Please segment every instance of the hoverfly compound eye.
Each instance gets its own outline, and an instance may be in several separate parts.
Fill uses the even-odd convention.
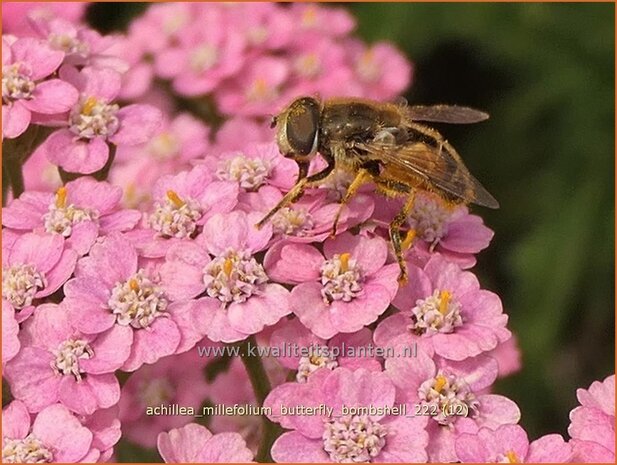
[[[305,97],[297,100],[290,106],[286,123],[286,135],[289,146],[296,155],[309,155],[315,152],[318,147],[318,138],[321,110],[320,102],[313,98]]]

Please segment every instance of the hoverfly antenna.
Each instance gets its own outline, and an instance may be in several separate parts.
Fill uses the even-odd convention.
[[[276,127],[277,123],[277,116],[273,116],[275,115],[271,116],[270,127],[272,129],[274,129]]]

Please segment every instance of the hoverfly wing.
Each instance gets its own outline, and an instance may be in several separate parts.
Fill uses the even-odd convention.
[[[403,173],[409,172],[413,175],[422,179],[428,186],[459,198],[467,203],[471,203],[490,208],[499,208],[499,203],[479,182],[467,169],[459,155],[455,152],[448,151],[445,147],[438,149],[421,142],[412,142],[401,145],[372,143],[361,144],[357,147],[369,153],[372,158],[382,161],[387,171]]]
[[[416,121],[437,122],[455,124],[468,124],[480,122],[489,118],[488,114],[484,112],[467,107],[450,105],[437,105],[429,106],[415,105],[407,108],[407,112],[411,119]]]

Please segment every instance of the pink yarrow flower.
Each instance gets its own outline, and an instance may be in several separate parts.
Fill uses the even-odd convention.
[[[108,160],[110,152],[109,144],[120,145],[136,145],[146,142],[156,131],[161,123],[161,111],[149,105],[133,104],[121,108],[114,101],[120,91],[121,81],[120,74],[109,68],[101,68],[87,67],[81,70],[67,66],[60,70],[61,77],[74,85],[80,91],[78,103],[72,107],[67,119],[63,121],[64,128],[52,133],[43,144],[49,160],[69,172],[89,174],[100,170]]]
[[[66,297],[65,302],[73,323],[80,332],[92,335],[114,331],[120,326],[122,338],[117,347],[130,348],[130,354],[122,366],[123,370],[134,371],[143,364],[152,364],[162,357],[189,350],[203,335],[208,322],[197,301],[176,301],[160,283],[156,270],[143,268],[139,262],[136,250],[124,236],[114,232],[93,245],[88,256],[80,259],[73,279],[66,283],[64,290]]]
[[[206,221],[217,213],[228,213],[236,206],[238,199],[239,187],[233,182],[213,180],[211,171],[204,165],[199,165],[188,171],[183,171],[175,175],[165,175],[158,180],[152,189],[154,204],[150,214],[145,216],[142,226],[127,235],[142,254],[147,257],[163,257],[171,246],[176,243],[190,241],[200,234]]]
[[[482,355],[459,362],[448,361],[438,357],[434,360],[420,348],[413,350],[414,357],[409,356],[410,347],[402,344],[395,348],[396,355],[385,360],[385,370],[397,388],[397,400],[406,403],[411,412],[419,412],[429,416],[427,428],[430,438],[428,449],[430,460],[436,462],[456,462],[455,439],[461,420],[471,421],[479,427],[485,426],[492,429],[504,424],[516,424],[520,418],[520,411],[515,403],[503,396],[481,393],[493,383],[498,375],[498,364],[488,356]]]
[[[34,19],[43,18],[51,19],[57,17],[76,22],[81,20],[88,5],[87,2],[12,2],[4,5],[2,12],[2,26],[4,32],[19,35],[29,35],[34,34],[31,21]]]
[[[254,254],[264,249],[272,235],[271,227],[267,226],[259,231],[253,226],[258,220],[259,214],[248,215],[243,212],[233,212],[226,214],[218,214],[209,219],[204,226],[203,231],[195,241],[178,243],[170,248],[166,256],[166,263],[160,268],[163,282],[176,298],[193,298],[203,294],[209,296],[203,298],[209,307],[205,310],[212,317],[206,334],[212,341],[235,342],[262,331],[264,327],[273,325],[290,312],[289,303],[289,291],[279,284],[271,283],[262,265],[254,258]]]
[[[615,461],[615,375],[610,375],[602,381],[594,381],[588,389],[577,389],[577,397],[581,405],[570,412],[570,424],[568,428],[568,432],[572,439],[570,442],[573,446],[575,454],[575,459],[584,462],[604,462],[611,463]]]
[[[293,50],[292,73],[286,94],[289,101],[298,95],[310,95],[317,94],[324,98],[339,96],[356,96],[361,95],[354,83],[354,74],[347,55],[347,42],[333,40],[325,36],[317,40],[298,45],[298,50]]]
[[[258,192],[264,186],[270,186],[287,191],[295,184],[298,171],[297,163],[282,156],[276,143],[253,144],[249,147],[245,147],[243,150],[224,153],[216,157],[209,157],[203,162],[214,171],[217,179],[221,180],[237,182],[240,188],[246,193]],[[251,196],[246,195],[240,200],[250,204],[246,198]]]
[[[290,11],[293,21],[296,26],[295,34],[291,38],[292,44],[299,46],[305,46],[310,43],[323,37],[332,38],[340,38],[347,35],[352,32],[355,27],[355,20],[346,8],[339,8],[325,7],[319,4],[301,3],[290,5]]]
[[[572,447],[566,443],[561,435],[557,434],[545,435],[530,443],[527,434],[520,425],[503,425],[494,430],[487,428],[481,428],[476,432],[472,433],[466,432],[457,436],[456,441],[456,453],[459,461],[465,463],[469,462],[480,463],[563,463],[570,462],[572,455]]]
[[[400,289],[393,303],[401,311],[383,320],[375,331],[375,343],[381,346],[396,344],[399,339],[408,345],[418,344],[431,355],[436,354],[447,359],[459,361],[493,349],[501,342],[505,341],[511,337],[510,331],[506,329],[507,317],[503,312],[501,302],[498,296],[490,291],[482,290],[477,279],[471,272],[463,271],[455,264],[449,263],[439,256],[434,256],[423,269],[408,263],[409,283]]]
[[[23,402],[31,412],[38,412],[48,406],[59,402],[73,412],[83,415],[92,414],[96,409],[112,407],[120,398],[120,386],[113,372],[121,367],[129,355],[131,347],[124,344],[124,328],[117,327],[98,337],[81,333],[74,328],[69,314],[64,305],[42,304],[37,310],[24,331],[26,343],[17,356],[7,365],[4,373],[10,385],[13,396]]]
[[[154,57],[171,48],[177,46],[186,28],[191,22],[197,20],[197,10],[204,7],[198,4],[186,2],[151,4],[146,11],[143,16],[135,18],[130,24],[120,55],[130,64],[129,70],[123,76],[123,84],[121,92],[122,99],[133,99],[141,97],[151,89],[155,73]],[[165,70],[166,74],[173,72],[172,70]]]
[[[131,206],[147,206],[151,200],[152,187],[156,181],[164,175],[174,174],[190,168],[190,161],[206,154],[209,147],[209,128],[200,121],[188,114],[180,114],[173,119],[165,121],[162,128],[147,143],[137,146],[121,146],[117,149],[115,162],[110,173],[110,179],[114,184],[125,186],[124,204]]]
[[[190,424],[183,427],[160,433],[157,442],[158,450],[165,463],[249,463],[253,461],[253,454],[247,447],[245,442],[239,434],[234,432],[213,434],[204,426],[196,424]]]
[[[237,26],[238,32],[243,34],[251,52],[279,51],[288,45],[294,34],[295,25],[293,17],[286,10],[275,3],[259,2],[236,3],[232,8],[228,8],[229,15]]]
[[[51,462],[62,463],[96,462],[99,457],[98,451],[91,449],[93,436],[92,432],[81,424],[79,420],[65,407],[59,404],[51,405],[39,412],[33,421],[24,403],[17,401],[13,401],[2,411],[2,429],[3,439],[2,462],[7,463],[47,463]]]
[[[347,45],[350,51],[351,59],[355,73],[356,81],[360,83],[361,89],[359,94],[367,98],[373,98],[383,100],[393,99],[404,91],[409,85],[412,79],[412,67],[408,60],[391,44],[383,42],[376,43],[368,47],[359,41],[353,39]]]
[[[275,280],[296,285],[291,292],[291,305],[293,311],[304,325],[320,338],[328,339],[339,333],[353,333],[375,321],[388,307],[396,294],[398,287],[397,279],[399,271],[397,264],[385,265],[388,252],[387,242],[379,237],[370,238],[363,236],[345,233],[324,243],[324,256],[313,246],[302,244],[289,244],[279,248],[269,250],[266,255],[265,265],[268,272]]]
[[[2,277],[2,296],[18,312],[16,316],[18,323],[23,321],[34,312],[33,300],[51,295],[65,283],[74,271],[78,253],[66,247],[64,238],[60,235],[45,233],[27,233],[18,237],[13,241],[7,237],[11,234],[3,228],[2,255],[3,264]]]
[[[416,232],[410,254],[423,262],[428,261],[433,254],[438,253],[449,261],[457,263],[463,268],[472,268],[476,262],[475,255],[487,247],[494,234],[492,230],[485,226],[481,217],[477,215],[470,214],[466,206],[452,206],[447,204],[437,194],[423,191],[416,195],[413,208],[408,218],[408,225]],[[386,226],[400,209],[400,202],[380,197],[376,200],[376,217],[379,222]]]
[[[321,242],[331,236],[334,218],[340,208],[340,204],[329,198],[331,193],[325,189],[316,189],[304,195],[299,201],[279,210],[271,219],[274,234],[287,242],[300,242],[304,243]],[[373,212],[374,206],[373,199],[367,195],[360,194],[353,197],[342,209],[337,226],[337,233],[341,233],[367,220]],[[260,211],[266,213],[277,204],[283,195],[278,189],[265,185],[256,195],[249,193],[244,196],[245,203],[239,207],[251,211]]]
[[[233,25],[225,13],[224,9],[217,5],[208,5],[194,8],[192,20],[184,27],[175,44],[161,51],[155,55],[155,71],[159,77],[172,80],[173,89],[179,94],[187,96],[199,96],[211,92],[225,79],[237,73],[242,67],[245,61],[245,52],[246,42],[241,34],[226,33]]]
[[[351,369],[363,368],[373,371],[382,371],[381,364],[370,350],[372,346],[372,332],[366,327],[353,334],[340,334],[327,341],[316,336],[307,329],[298,319],[283,321],[273,332],[269,341],[269,346],[281,352],[277,358],[283,366],[296,372],[296,382],[305,383],[312,374],[321,368],[333,370],[339,366]],[[366,355],[350,356],[350,352],[361,354],[364,350]]]
[[[341,367],[332,371],[325,369],[318,370],[304,383],[286,383],[273,389],[263,404],[272,409],[271,420],[292,431],[283,433],[274,443],[271,452],[274,462],[310,462],[314,463],[333,462],[425,462],[427,458],[426,450],[428,436],[424,429],[427,419],[422,416],[389,415],[386,409],[395,407],[395,387],[385,373],[359,369],[354,371]],[[314,408],[313,414],[304,414],[298,409]],[[360,409],[360,413],[343,411],[343,407]],[[282,407],[287,408],[289,413],[281,414]]]
[[[63,18],[38,17],[31,19],[31,24],[41,38],[47,41],[51,48],[65,53],[64,65],[82,66],[93,66],[101,68],[110,68],[122,73],[128,70],[128,65],[118,56],[120,40],[118,36],[109,35],[103,36],[96,31]]]
[[[58,234],[66,239],[66,245],[81,255],[85,255],[90,249],[97,237],[115,231],[126,231],[134,227],[142,216],[137,210],[120,210],[118,206],[122,195],[122,189],[105,182],[99,182],[87,177],[82,177],[57,189],[56,193],[26,191],[17,199],[12,201],[7,208],[3,208],[2,221],[3,226],[22,232],[27,231],[44,231],[51,234]]]
[[[281,90],[286,82],[290,72],[290,67],[288,61],[282,58],[265,56],[249,61],[234,80],[216,89],[216,97],[218,106],[223,113],[232,115],[251,116],[259,116],[275,112],[289,100],[287,95],[282,94]]]
[[[168,415],[155,413],[174,404],[193,409],[198,413],[203,401],[209,393],[209,386],[204,376],[204,368],[211,358],[200,357],[197,351],[190,351],[183,354],[163,358],[154,364],[143,367],[132,375],[122,388],[122,395],[119,403],[123,434],[129,440],[144,447],[156,447],[158,433],[174,428],[179,428],[195,419],[191,415]],[[205,341],[199,345],[213,347],[216,345]]]
[[[2,43],[2,119],[3,137],[10,138],[15,138],[25,132],[32,119],[40,115],[57,115],[68,111],[77,102],[78,96],[77,89],[63,79],[45,79],[56,71],[61,64],[65,56],[63,52],[54,50],[43,41],[33,38],[21,38],[13,40],[3,36]]]
[[[234,358],[227,370],[218,374],[211,383],[207,398],[212,405],[246,405],[259,406],[244,364],[240,358]],[[256,454],[258,452],[263,433],[263,418],[256,415],[213,415],[208,426],[211,432],[218,433],[233,431],[239,432],[247,444],[248,448]],[[272,358],[263,358],[264,364]],[[269,376],[271,384],[273,379]]]

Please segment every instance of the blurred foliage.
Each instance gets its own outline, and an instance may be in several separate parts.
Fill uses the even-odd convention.
[[[614,372],[615,323],[614,316],[614,126],[614,4],[585,3],[413,4],[364,3],[347,5],[359,19],[359,34],[368,41],[391,40],[408,55],[415,65],[414,83],[407,97],[410,102],[466,104],[490,112],[490,121],[469,127],[439,127],[461,153],[470,169],[502,204],[498,211],[476,210],[496,233],[492,246],[480,255],[476,270],[484,286],[500,294],[523,353],[523,370],[498,384],[495,390],[516,400],[523,414],[522,423],[532,438],[551,432],[566,433],[569,410],[576,405],[575,390]],[[107,31],[125,27],[132,16],[144,9],[144,4],[105,4],[91,5],[88,17],[99,29]],[[124,450],[117,457],[135,457],[135,451]]]

